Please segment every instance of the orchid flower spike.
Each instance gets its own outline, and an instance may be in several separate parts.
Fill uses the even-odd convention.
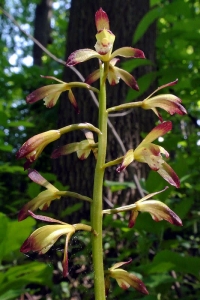
[[[40,193],[33,199],[23,206],[18,215],[18,221],[21,221],[25,219],[29,216],[29,212],[27,211],[34,211],[38,209],[45,210],[50,206],[52,200],[59,199],[61,198],[60,191],[56,188],[43,177],[35,170],[29,168],[28,173],[28,177],[34,182],[46,188],[46,190]]]
[[[118,60],[116,57],[119,56],[129,58],[145,58],[143,51],[130,47],[123,47],[116,50],[112,52],[113,45],[115,38],[114,34],[110,31],[109,20],[107,14],[100,8],[95,15],[95,21],[97,29],[96,39],[97,39],[95,46],[96,51],[89,49],[81,49],[71,53],[66,62],[67,66],[73,66],[77,64],[88,60],[94,58],[96,58],[103,62],[108,64],[107,77],[110,84],[113,85],[118,83],[120,78],[129,86],[136,90],[140,90],[134,77],[126,71],[116,67],[115,66]],[[98,79],[100,75],[99,68],[87,77],[86,82],[90,84]]]
[[[179,178],[172,168],[163,160],[162,155],[163,153],[167,157],[169,157],[169,153],[162,147],[158,145],[151,143],[156,139],[161,136],[162,136],[172,129],[172,123],[169,121],[160,124],[155,127],[146,137],[139,145],[135,150],[131,149],[124,155],[122,163],[115,171],[120,172],[123,170],[131,163],[135,160],[139,162],[147,163],[152,170],[156,171],[168,182],[172,185],[178,188],[180,184]]]
[[[59,130],[50,130],[45,132],[44,132],[34,136],[25,142],[16,154],[17,159],[26,158],[27,160],[24,165],[24,169],[28,169],[31,164],[32,163],[37,159],[45,147],[50,143],[60,138],[61,135]]]

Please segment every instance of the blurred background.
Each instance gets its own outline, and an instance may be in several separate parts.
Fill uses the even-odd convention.
[[[69,276],[63,279],[61,266],[64,244],[62,238],[46,255],[38,256],[35,252],[24,256],[19,250],[23,242],[36,227],[43,225],[30,218],[22,222],[17,222],[17,214],[23,205],[35,197],[43,189],[36,184],[31,182],[23,168],[23,161],[16,161],[15,153],[27,139],[41,132],[62,127],[72,123],[87,122],[97,125],[97,109],[90,94],[83,90],[73,89],[81,112],[78,116],[69,103],[66,92],[63,94],[54,108],[47,110],[42,101],[29,106],[25,100],[26,96],[34,90],[42,86],[53,83],[52,80],[41,78],[40,75],[53,76],[65,81],[80,81],[79,77],[72,69],[65,67],[65,62],[70,53],[78,49],[94,47],[96,31],[94,17],[96,11],[101,7],[106,11],[109,17],[111,30],[116,36],[114,49],[125,46],[130,46],[144,50],[146,60],[128,60],[120,59],[119,65],[134,75],[140,87],[139,92],[128,89],[123,82],[113,87],[108,86],[108,107],[126,102],[142,100],[159,86],[178,79],[178,84],[160,92],[174,94],[181,98],[184,106],[189,114],[185,116],[173,116],[161,111],[164,120],[172,120],[174,130],[158,141],[170,154],[169,164],[174,168],[181,181],[181,187],[177,189],[171,187],[156,198],[165,203],[179,215],[183,222],[183,227],[176,227],[164,222],[155,223],[148,214],[140,214],[134,228],[128,229],[128,213],[104,217],[104,243],[106,268],[119,261],[126,261],[132,257],[133,261],[126,269],[134,273],[143,280],[151,295],[143,296],[131,288],[125,292],[120,289],[114,281],[108,299],[166,300],[173,299],[196,300],[200,299],[199,201],[200,197],[199,167],[200,127],[200,54],[199,50],[200,34],[200,5],[198,0],[117,0],[113,1],[87,0],[58,1],[44,0],[27,1],[21,0],[1,0],[0,15],[0,49],[1,53],[0,74],[0,243],[0,300],[15,299],[58,299],[85,300],[94,299],[93,291],[90,236],[86,233],[77,233],[71,240],[69,250]],[[75,132],[67,135],[56,144],[49,145],[35,163],[33,167],[60,190],[69,190],[92,197],[94,162],[92,155],[85,161],[78,161],[76,153],[53,161],[49,159],[52,151],[56,146],[84,139],[84,134]],[[156,172],[150,171],[149,167],[142,164],[136,164],[122,174],[116,174],[115,168],[108,169],[105,176],[104,207],[110,208],[132,203],[141,198],[142,194],[155,192],[165,187],[166,183]],[[123,155],[124,151],[136,147],[140,141],[158,122],[152,111],[133,110],[123,114],[110,117],[107,161]],[[89,207],[81,202],[68,198],[52,204],[47,214],[70,223],[89,222]],[[91,60],[77,66],[77,70],[85,77],[98,67],[98,60]],[[35,38],[50,54],[43,50],[34,43]],[[116,132],[120,137],[122,145],[116,137]]]

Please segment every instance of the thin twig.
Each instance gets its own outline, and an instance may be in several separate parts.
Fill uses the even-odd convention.
[[[21,32],[25,35],[36,44],[50,57],[55,61],[62,65],[66,66],[66,62],[61,59],[58,58],[53,54],[36,39],[31,35],[26,32],[15,19],[15,18],[6,11],[1,7],[0,6],[0,10],[7,18],[11,20],[11,22],[15,24]],[[126,149],[123,143],[123,142],[117,132],[109,119],[108,120],[108,125],[111,130],[112,133],[115,138],[120,146],[123,153],[124,154],[126,153]],[[145,196],[144,195],[143,191],[138,179],[137,175],[134,175],[134,180],[141,197]],[[84,82],[86,80],[85,79],[82,75],[75,67],[71,66],[72,67],[69,67],[72,71],[76,73],[76,74],[80,79],[80,80]],[[89,90],[89,92],[93,101],[98,108],[99,106],[98,101],[93,91]],[[112,114],[108,116],[111,117],[123,116],[131,112],[131,110],[128,111],[123,113],[117,114]]]

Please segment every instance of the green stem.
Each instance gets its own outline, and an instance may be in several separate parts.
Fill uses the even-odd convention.
[[[90,202],[92,202],[92,199],[86,196],[84,196],[80,194],[74,192],[66,191],[59,191],[58,190],[57,195],[62,196],[67,196],[69,197],[78,199]]]
[[[104,275],[103,258],[102,235],[102,220],[103,188],[104,169],[103,166],[105,163],[106,152],[107,142],[107,120],[108,118],[106,110],[106,92],[105,79],[106,69],[107,65],[105,63],[105,70],[103,65],[100,66],[100,82],[99,105],[99,128],[102,134],[98,136],[98,155],[95,172],[94,181],[93,196],[93,200],[91,204],[91,226],[98,235],[92,235],[92,251],[94,274],[94,286],[95,300],[105,300],[105,290]]]
[[[114,165],[120,164],[123,160],[124,156],[123,156],[121,157],[120,157],[112,161],[110,161],[104,164],[103,166],[104,170],[105,168],[110,167]]]
[[[135,102],[127,103],[112,107],[107,109],[108,114],[109,113],[122,110],[127,109],[133,108],[136,107],[141,107],[143,103],[142,101],[138,101],[140,102]]]
[[[81,123],[77,124],[69,125],[59,129],[59,131],[61,135],[75,130],[88,129],[95,132],[99,134],[101,134],[100,130],[91,124],[89,123]]]

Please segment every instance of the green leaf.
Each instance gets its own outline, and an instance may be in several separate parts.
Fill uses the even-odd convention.
[[[5,112],[1,111],[0,112],[0,125],[4,127],[7,127],[8,124],[7,123],[8,118]]]
[[[159,8],[155,8],[146,13],[146,14],[142,19],[138,25],[135,32],[133,39],[133,44],[135,44],[144,34],[147,30],[150,25],[159,17],[161,16],[161,9]]]
[[[191,274],[197,277],[198,278],[200,278],[199,272],[200,268],[200,258],[198,257],[192,257],[188,255],[180,254],[169,250],[166,250],[159,252],[154,258],[150,268],[149,267],[149,272],[152,273],[159,272],[163,272],[167,271],[174,270],[177,272],[180,272],[184,274]]]
[[[17,127],[21,126],[28,127],[34,127],[35,126],[34,123],[33,123],[26,121],[13,121],[9,123],[9,127]]]
[[[1,214],[0,219],[0,232],[2,237],[3,235],[3,240],[1,240],[0,249],[0,260],[7,259],[7,260],[11,259],[11,260],[15,257],[20,254],[19,251],[20,248],[25,239],[28,237],[32,230],[33,225],[37,222],[33,218],[28,218],[22,222],[14,221],[9,220],[5,215]]]
[[[76,211],[80,210],[82,208],[83,204],[84,203],[78,203],[76,204],[72,205],[74,206],[67,206],[67,208],[63,211],[62,211],[61,215],[62,219],[64,216],[70,215]]]
[[[108,187],[110,188],[112,192],[114,192],[122,190],[129,188],[135,189],[136,187],[134,183],[132,182],[118,182],[106,180],[104,182],[104,186]]]
[[[6,300],[15,299],[19,296],[25,292],[25,290],[19,289],[15,290],[11,289],[10,290],[0,295],[0,299],[2,300]]]

